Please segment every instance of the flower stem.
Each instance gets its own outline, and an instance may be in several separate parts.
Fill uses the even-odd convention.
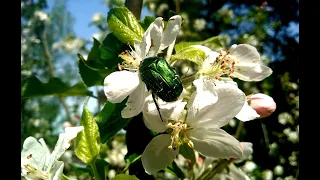
[[[239,121],[239,122],[236,132],[234,136],[237,140],[238,139],[240,135],[244,124],[243,121]]]
[[[127,171],[131,164],[132,164],[141,158],[141,155],[140,155],[133,160],[132,159],[132,163],[131,161],[122,171],[121,174],[125,173]]]
[[[97,170],[97,168],[95,164],[95,161],[93,161],[90,165],[93,171],[94,176],[95,178],[95,180],[102,180]]]
[[[198,180],[203,180],[212,179],[216,174],[220,173],[227,167],[228,167],[231,162],[231,161],[224,159],[220,159],[217,164],[213,169],[209,168],[204,171],[197,179]]]

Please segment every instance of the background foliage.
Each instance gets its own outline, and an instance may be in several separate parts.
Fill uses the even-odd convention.
[[[272,0],[268,1],[206,0],[145,0],[142,7],[153,13],[154,17],[161,16],[166,20],[176,13],[183,17],[182,29],[176,43],[182,41],[202,41],[214,36],[220,35],[225,49],[234,44],[246,43],[255,46],[261,54],[263,59],[273,71],[272,75],[263,81],[255,83],[238,81],[239,87],[247,94],[261,92],[272,96],[277,104],[277,110],[269,117],[244,123],[239,137],[240,141],[252,142],[254,150],[252,158],[237,165],[243,169],[252,179],[297,179],[299,175],[299,152],[298,148],[299,140],[299,76],[297,68],[299,61],[298,49],[299,39],[299,33],[297,29],[299,24],[299,1],[293,0],[278,1]],[[71,12],[67,9],[66,0],[55,0],[49,12],[46,0],[33,1],[29,0],[21,0],[21,83],[22,90],[21,113],[21,145],[28,136],[43,137],[52,149],[55,144],[59,133],[65,126],[77,126],[83,110],[82,106],[89,96],[96,104],[96,112],[90,111],[95,118],[101,118],[99,126],[104,123],[102,118],[108,114],[96,114],[103,108],[122,108],[123,104],[114,107],[107,104],[101,85],[102,79],[110,72],[101,70],[99,64],[90,64],[95,70],[90,69],[81,58],[90,60],[102,54],[99,50],[95,52],[91,50],[96,46],[111,47],[104,39],[109,32],[107,24],[107,12],[103,13],[98,21],[87,22],[99,29],[96,39],[82,39],[75,36],[73,29],[74,20]],[[102,140],[99,157],[101,163],[105,163],[107,177],[111,177],[121,172],[130,161],[137,155],[141,154],[144,148],[153,136],[144,126],[142,122],[132,124],[133,118],[125,128],[115,136],[102,135],[109,140]],[[81,179],[87,179],[92,172],[90,168],[85,166],[75,155],[71,148],[62,156],[65,163],[64,175]],[[137,177],[143,179],[153,179],[145,174],[139,160],[131,165],[129,171],[134,172]],[[226,127],[227,131],[236,134],[241,127],[234,121]],[[125,1],[107,0],[104,4],[109,7],[118,6],[124,6]],[[79,72],[96,73],[95,77],[91,79],[81,77]],[[115,51],[120,53],[124,50],[120,42],[118,47],[113,47]],[[100,56],[101,62],[105,67],[108,57]],[[77,53],[87,56],[78,58]],[[108,38],[114,38],[111,34]]]

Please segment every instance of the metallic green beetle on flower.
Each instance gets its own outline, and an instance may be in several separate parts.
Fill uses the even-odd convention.
[[[171,102],[176,100],[182,92],[183,88],[179,77],[173,70],[165,60],[170,58],[175,41],[181,27],[182,19],[180,15],[175,15],[168,19],[166,27],[164,27],[163,18],[159,17],[152,22],[144,33],[141,41],[134,40],[134,48],[130,51],[126,51],[119,55],[124,61],[118,66],[120,71],[116,71],[108,75],[104,80],[104,92],[109,102],[114,103],[121,103],[127,96],[126,107],[121,112],[122,118],[130,118],[135,116],[142,112],[147,97],[151,94],[157,106],[155,95],[165,101]],[[168,47],[166,59],[158,57],[156,56],[164,50]],[[157,109],[159,111],[158,106]]]
[[[176,101],[182,92],[183,88],[181,81],[179,77],[169,65],[165,59],[163,58],[154,57],[150,57],[143,60],[141,64],[139,69],[141,76],[142,80],[146,85],[148,90],[149,90],[163,100],[167,102],[171,102]]]

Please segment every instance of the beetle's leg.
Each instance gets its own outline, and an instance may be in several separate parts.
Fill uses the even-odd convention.
[[[162,118],[160,111],[160,109],[155,98],[155,96],[153,92],[151,93],[152,95],[153,101],[154,101],[158,112],[162,121],[164,121]]]

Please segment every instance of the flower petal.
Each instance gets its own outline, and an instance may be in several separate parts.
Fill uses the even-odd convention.
[[[142,154],[141,158],[142,164],[147,174],[154,174],[160,170],[164,169],[171,164],[176,156],[179,152],[179,148],[175,149],[177,150],[172,150],[168,148],[171,142],[170,135],[166,134],[162,134],[153,138],[147,146]]]
[[[79,126],[77,127],[66,127],[64,133],[60,133],[59,136],[58,140],[52,153],[50,156],[50,159],[48,163],[47,164],[47,168],[50,169],[53,165],[71,145],[71,141],[76,137],[78,133],[82,131],[84,128],[83,126]]]
[[[243,106],[245,102],[245,94],[238,88],[232,84],[222,84],[215,87],[218,97],[218,101],[214,104],[206,106],[202,109],[188,108],[188,115],[186,123],[190,126],[195,128],[196,127],[205,127],[209,128],[214,127],[221,127],[229,123],[229,121],[239,113]],[[198,107],[200,102],[196,101],[191,102],[193,107]],[[194,105],[192,104],[197,103]]]
[[[249,121],[257,118],[261,116],[258,114],[257,113],[251,106],[249,106],[247,101],[245,101],[245,103],[241,110],[240,111],[235,117],[240,120],[246,122],[244,121]]]
[[[212,65],[215,61],[217,56],[218,58],[219,54],[219,53],[214,51],[210,51],[212,50],[206,47],[204,48],[202,48],[206,55],[206,59],[203,62],[201,66],[200,72],[207,72],[211,71],[213,67]],[[196,45],[196,47],[203,47],[205,46]]]
[[[215,86],[213,81],[205,78],[201,78],[193,81],[194,86],[195,84],[196,90],[193,94],[192,94],[188,104],[188,118],[191,119],[195,119],[195,117],[198,113],[200,111],[204,108],[217,102],[218,100],[218,95],[216,91]]]
[[[262,62],[260,58],[260,54],[259,53],[255,47],[248,44],[241,44],[237,45],[235,44],[231,46],[230,51],[230,55],[234,57],[236,62],[235,61],[236,65],[242,63],[255,63],[262,64]]]
[[[63,174],[64,162],[62,161],[56,161],[54,164],[53,169],[51,171],[52,180],[61,180],[62,172]]]
[[[172,102],[165,102],[160,99],[158,99],[157,103],[158,103],[162,119],[164,120],[162,121],[159,115],[159,113],[152,98],[152,95],[149,95],[146,100],[146,102],[143,109],[143,119],[145,124],[147,128],[155,132],[164,132],[167,128],[168,120],[179,120],[183,112],[186,102],[182,102],[182,99]]]
[[[244,81],[260,81],[271,75],[273,71],[272,70],[272,69],[267,66],[261,64],[249,63],[240,63],[235,65],[235,71],[230,75],[232,75]]]
[[[238,44],[240,45],[235,45],[231,46],[230,51],[230,58],[235,60],[235,69],[234,73],[230,74],[244,81],[260,81],[269,76],[272,74],[272,70],[269,67],[265,66],[261,60],[260,55],[256,48],[253,46],[246,44]]]
[[[229,169],[230,167],[229,175],[229,179],[242,180],[250,180],[250,179],[246,174],[246,173],[241,170],[241,169],[237,167],[232,163],[231,165],[230,163]]]
[[[111,103],[119,103],[121,102],[136,89],[140,82],[139,74],[136,72],[131,72],[127,71],[123,70],[125,71],[118,71],[114,72],[107,76],[104,80],[104,91],[107,98]]]
[[[145,83],[141,81],[137,88],[130,94],[127,103],[126,101],[126,106],[121,112],[121,116],[124,118],[128,118],[133,117],[139,114],[142,110],[145,102],[145,98],[146,98],[148,94]]]
[[[43,138],[40,138],[39,141],[42,146],[45,150],[46,152],[46,156],[48,156],[49,157],[51,153],[46,143]]]
[[[163,29],[163,26],[162,17],[159,17],[155,19],[155,21],[150,24],[148,28],[143,35],[142,42],[140,45],[140,49],[141,53],[140,55],[142,59],[146,58],[147,55],[151,47],[151,46],[155,45],[159,47],[156,48],[159,48]],[[157,44],[152,44],[155,43]]]
[[[168,21],[166,28],[163,33],[160,50],[162,50],[169,46],[176,38],[179,32],[181,27],[182,19],[180,15],[174,15],[176,16],[172,16]]]
[[[241,159],[245,160],[249,158],[250,156],[251,154],[252,156],[253,150],[253,144],[249,142],[240,142],[241,147],[242,145],[243,153],[243,157]]]
[[[196,150],[200,153],[206,156],[218,158],[241,158],[242,156],[242,148],[239,141],[229,134],[223,130],[217,127],[212,127],[214,128],[195,128],[192,130],[187,132],[187,135],[193,143],[195,151]]]
[[[29,164],[34,167],[36,167],[42,170],[43,170],[44,167],[47,159],[48,157],[46,148],[41,145],[34,137],[30,137],[26,138],[23,144],[23,148],[21,154],[21,168],[22,166],[24,169],[24,165]]]
[[[161,43],[162,36],[163,30],[164,25],[162,21],[163,18],[159,17],[157,18],[156,18],[152,25],[152,28],[150,30],[151,45],[148,53],[147,54],[148,57],[151,57],[156,56],[157,52],[158,53]],[[149,28],[151,26],[150,24]]]

